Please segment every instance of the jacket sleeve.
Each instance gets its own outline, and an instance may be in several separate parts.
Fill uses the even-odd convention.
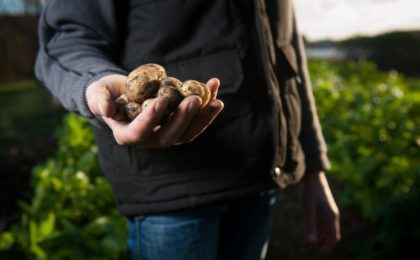
[[[41,81],[62,104],[67,110],[75,112],[89,118],[94,118],[87,105],[85,95],[86,88],[95,81],[107,75],[114,74],[127,74],[124,70],[117,66],[119,60],[121,47],[119,40],[121,36],[118,27],[119,22],[117,16],[118,8],[114,6],[117,1],[111,0],[50,0],[41,15],[39,23],[39,50],[36,61],[35,70],[36,77]]]
[[[293,20],[292,44],[296,52],[296,56],[298,69],[298,79],[297,81],[299,93],[301,99],[302,119],[301,117],[302,127],[300,135],[300,140],[305,154],[306,168],[306,172],[313,172],[327,170],[330,168],[330,163],[327,156],[327,149],[326,145],[317,113],[313,92],[307,66],[306,54],[302,37],[299,33],[295,14]]]

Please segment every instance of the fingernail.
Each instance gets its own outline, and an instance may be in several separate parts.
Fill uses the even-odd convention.
[[[98,105],[98,109],[100,113],[101,116],[104,117],[105,117],[105,114],[103,106],[101,102],[99,102]]]
[[[111,97],[111,93],[109,92],[108,88],[107,88],[104,86],[98,90],[100,91],[98,92],[106,94],[108,97]]]
[[[217,107],[219,110],[219,108],[223,109],[224,107],[224,103],[221,101],[217,102],[219,103]]]
[[[210,106],[211,112],[215,112],[221,110],[219,111],[223,110],[224,106],[224,103],[221,101],[217,103],[212,103]]]
[[[212,79],[208,81],[208,85],[214,85],[215,83],[215,79]]]
[[[210,85],[214,85],[218,84],[218,80],[219,81],[217,78],[213,78],[208,82]]]

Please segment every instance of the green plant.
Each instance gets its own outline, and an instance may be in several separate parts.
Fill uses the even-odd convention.
[[[378,71],[374,64],[365,61],[342,64],[331,64],[320,61],[312,61],[310,66],[318,108],[329,150],[332,166],[331,174],[340,184],[341,188],[338,192],[339,203],[342,207],[353,206],[359,207],[363,215],[371,223],[373,231],[370,238],[356,242],[355,247],[359,254],[373,257],[398,256],[414,242],[420,240],[419,196],[420,168],[420,136],[418,131],[420,127],[420,81],[407,79],[393,70],[388,73]]]
[[[58,148],[54,156],[44,163],[34,168],[33,177],[34,194],[31,203],[21,203],[23,213],[20,224],[13,226],[11,230],[0,234],[0,255],[5,257],[18,255],[31,259],[118,259],[127,256],[126,241],[126,227],[124,219],[117,213],[110,188],[104,178],[98,165],[96,157],[97,152],[93,142],[92,132],[85,120],[73,114],[65,116],[65,126],[60,129]]]

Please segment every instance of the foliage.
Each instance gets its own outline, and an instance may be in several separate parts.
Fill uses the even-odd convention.
[[[69,114],[65,119],[65,126],[59,132],[59,144],[55,155],[46,162],[33,169],[33,176],[34,194],[30,204],[20,203],[24,211],[20,225],[13,226],[11,230],[0,235],[0,258],[19,255],[28,259],[119,259],[127,255],[125,242],[126,238],[126,228],[124,220],[117,213],[110,188],[103,177],[96,159],[96,148],[93,144],[93,135],[85,120],[73,114]]]
[[[0,190],[2,193],[0,197],[0,214],[1,222],[0,226],[7,225],[18,217],[20,210],[16,202],[19,199],[29,200],[31,196],[30,179],[31,169],[38,163],[46,160],[53,152],[56,146],[56,139],[52,133],[55,128],[60,125],[64,114],[64,110],[52,97],[46,88],[42,87],[38,81],[32,80],[21,81],[4,84],[0,84],[0,179]]]
[[[413,248],[413,241],[420,241],[420,184],[420,148],[419,126],[420,122],[420,81],[406,79],[395,71],[387,73],[378,71],[374,64],[364,61],[356,63],[351,62],[338,66],[319,61],[313,61],[310,67],[318,108],[329,150],[332,166],[331,174],[342,186],[338,193],[341,207],[356,206],[360,208],[364,216],[371,222],[373,231],[372,236],[355,244],[355,250],[364,255],[373,257],[396,256],[406,249]]]

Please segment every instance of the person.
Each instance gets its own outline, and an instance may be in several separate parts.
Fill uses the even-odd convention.
[[[40,18],[40,47],[36,62],[36,75],[61,102],[65,108],[89,119],[95,136],[100,164],[112,188],[117,206],[121,214],[127,218],[129,231],[128,245],[134,259],[263,259],[275,211],[276,197],[280,189],[302,180],[305,238],[307,243],[322,252],[330,251],[340,239],[339,213],[324,173],[329,167],[325,144],[316,110],[308,73],[302,39],[298,31],[291,0],[264,1],[256,0],[153,1],[149,0],[116,1],[110,0],[76,0],[70,1],[50,0]],[[145,63],[156,63],[165,67],[167,74],[181,80],[194,79],[206,82],[212,93],[211,101],[202,109],[200,97],[191,96],[184,99],[165,123],[159,124],[167,105],[166,98],[157,98],[131,122],[115,120],[116,106],[114,101],[121,93],[129,72]]]

